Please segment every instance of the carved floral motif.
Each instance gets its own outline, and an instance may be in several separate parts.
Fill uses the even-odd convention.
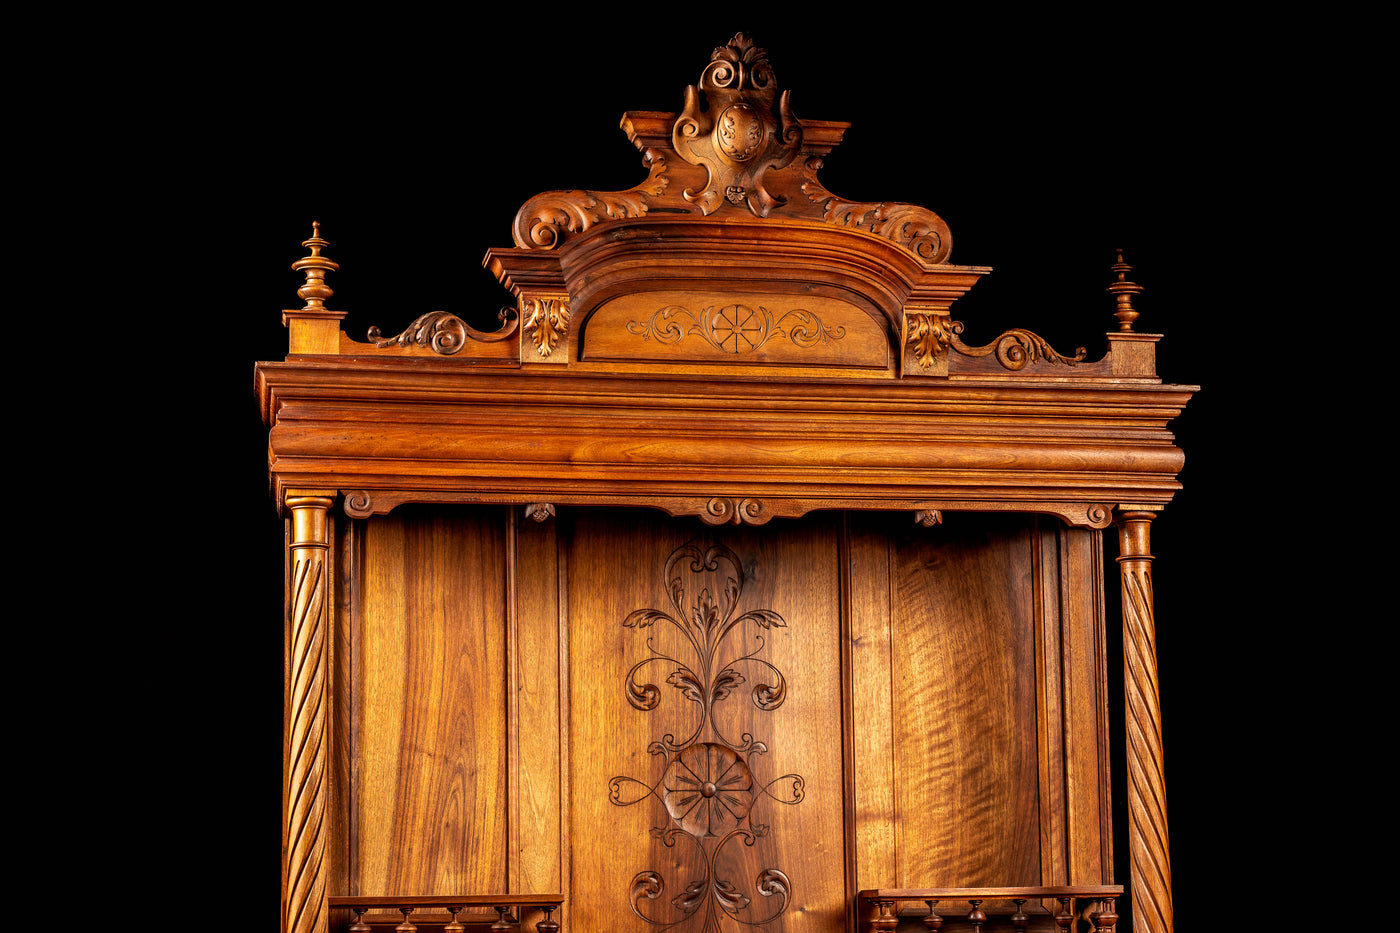
[[[658,662],[671,671],[665,681],[700,710],[694,730],[679,743],[671,733],[648,745],[649,752],[660,760],[660,777],[652,784],[621,775],[609,781],[611,803],[627,807],[654,796],[663,807],[668,821],[649,832],[669,848],[683,839],[695,857],[685,862],[693,875],[660,915],[643,905],[663,898],[667,885],[660,871],[646,870],[633,876],[629,896],[633,912],[645,922],[660,927],[683,926],[698,933],[723,933],[729,920],[749,927],[767,923],[784,913],[791,896],[791,880],[777,868],[764,869],[755,877],[753,889],[759,897],[771,900],[766,909],[754,909],[754,899],[720,871],[719,854],[736,840],[748,847],[770,831],[767,825],[753,821],[754,810],[765,798],[794,806],[804,798],[804,778],[790,773],[761,784],[753,770],[755,759],[769,750],[746,731],[737,743],[724,734],[715,715],[717,705],[747,689],[753,707],[766,712],[780,707],[786,699],[786,681],[776,667],[759,657],[768,633],[787,624],[773,609],[754,609],[737,614],[744,574],[739,558],[725,546],[685,544],[671,553],[664,570],[673,611],[646,608],[632,611],[621,624],[637,631],[665,624],[680,634],[695,656],[693,665],[661,652],[655,633],[647,638],[648,655],[630,669],[624,682],[628,703],[640,711],[656,710],[662,699],[661,687],[636,679],[643,669]],[[750,690],[744,671],[774,683],[756,682]]]
[[[567,334],[570,312],[567,297],[553,298],[536,297],[521,299],[521,311],[525,318],[523,328],[531,337],[539,356],[548,357]]]
[[[687,309],[674,305],[662,307],[645,323],[633,321],[625,325],[630,333],[665,344],[672,344],[692,335],[698,335],[718,351],[735,354],[755,352],[775,337],[785,337],[798,347],[807,348],[845,337],[845,327],[828,328],[815,313],[804,309],[794,309],[777,316],[763,305],[756,309],[740,304],[705,307],[698,317]]]
[[[802,127],[791,112],[788,92],[784,91],[778,102],[778,118],[774,117],[772,105],[777,85],[764,50],[753,45],[749,38],[740,32],[726,46],[715,49],[697,87],[686,88],[684,109],[674,125],[672,135],[675,151],[689,163],[707,168],[709,180],[704,188],[685,189],[684,198],[699,205],[703,214],[711,214],[726,202],[746,205],[755,216],[765,217],[784,200],[769,193],[764,186],[765,171],[789,165],[802,143]],[[707,110],[700,106],[700,91],[710,104]]]
[[[906,326],[905,342],[914,353],[921,367],[927,369],[933,364],[935,358],[946,351],[951,344],[955,335],[961,332],[963,325],[959,322],[951,321],[946,314],[918,312],[909,312],[905,314]]]

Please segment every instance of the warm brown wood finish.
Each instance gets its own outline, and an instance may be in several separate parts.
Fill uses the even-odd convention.
[[[333,246],[313,226],[286,360],[257,366],[275,496],[289,520],[283,930],[302,932],[360,922],[369,910],[484,907],[550,906],[538,930],[719,932],[751,928],[814,933],[895,928],[894,903],[927,897],[981,898],[1025,929],[1063,923],[1026,899],[1113,896],[1114,858],[1103,530],[1120,522],[1132,904],[1137,930],[1172,929],[1147,523],[1174,495],[1183,458],[1167,427],[1195,390],[1156,377],[1154,335],[1136,332],[1128,264],[1112,265],[1116,320],[1101,360],[1017,328],[984,345],[965,344],[951,306],[989,269],[950,263],[951,231],[932,210],[897,202],[846,202],[816,178],[846,125],[794,119],[761,50],[739,35],[718,50],[678,114],[628,113],[622,126],[644,155],[648,178],[629,191],[544,191],[519,209],[513,247],[492,250],[485,263],[517,300],[494,334],[440,311],[354,341],[330,308]]]

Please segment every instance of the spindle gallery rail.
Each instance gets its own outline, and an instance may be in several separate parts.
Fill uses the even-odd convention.
[[[555,894],[497,894],[493,895],[367,896],[332,896],[327,899],[329,908],[348,909],[354,917],[346,933],[369,933],[377,927],[381,930],[391,927],[398,933],[417,933],[420,924],[427,930],[441,930],[445,933],[465,933],[465,923],[482,924],[492,919],[491,911],[497,915],[489,929],[495,933],[517,930],[528,933],[523,922],[526,910],[540,912],[544,916],[534,924],[534,933],[559,933],[561,926],[551,915],[563,904],[564,896]],[[366,914],[373,910],[398,912],[403,919],[374,917],[366,918]],[[436,914],[427,914],[426,908],[437,908]]]
[[[993,924],[982,905],[988,901],[1011,901],[1017,909],[1007,918],[1013,930],[1022,931],[1030,930],[1033,920],[1039,920],[1039,927],[1044,928],[1048,911],[1043,909],[1027,914],[1026,902],[1054,900],[1059,908],[1051,917],[1056,931],[1080,930],[1076,920],[1089,901],[1099,906],[1087,912],[1093,933],[1114,933],[1118,917],[1114,909],[1116,898],[1123,894],[1121,885],[1074,885],[1070,886],[1048,886],[863,890],[858,895],[861,916],[869,921],[860,933],[889,933],[899,926],[901,904],[923,904],[928,912],[920,919],[928,930],[939,931],[947,920],[959,924],[960,929],[970,929],[976,933],[990,933]],[[940,902],[949,917],[940,916],[938,909]],[[966,916],[962,916],[962,904],[968,905]]]

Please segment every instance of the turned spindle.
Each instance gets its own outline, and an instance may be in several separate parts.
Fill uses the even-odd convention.
[[[395,928],[396,933],[416,933],[417,929],[416,925],[411,922],[408,916],[416,909],[412,907],[399,907],[398,909],[403,916],[403,922]]]
[[[880,933],[880,931],[894,931],[898,924],[898,917],[895,911],[896,902],[891,900],[877,900],[873,902],[879,914],[871,920],[871,933]]]
[[[347,933],[371,933],[371,928],[369,924],[365,922],[363,918],[368,908],[362,907],[353,907],[351,909],[355,916],[354,920],[351,925],[347,928]]]
[[[451,906],[447,908],[452,918],[451,922],[444,927],[444,933],[465,933],[465,928],[458,918],[458,914],[465,908],[459,907]]]
[[[541,907],[545,914],[545,918],[537,922],[536,927],[537,933],[558,933],[560,926],[558,922],[552,919],[552,914],[556,907],[548,905]]]
[[[987,922],[987,916],[980,906],[983,901],[980,898],[975,900],[968,900],[972,908],[967,917],[968,922],[973,924],[974,933],[982,933],[982,924]]]
[[[509,920],[509,906],[496,906],[494,909],[499,913],[499,919],[491,925],[490,929],[499,933],[504,933],[510,929],[511,924]]]
[[[1057,928],[1061,930],[1069,930],[1073,923],[1073,915],[1070,909],[1072,898],[1068,897],[1058,897],[1057,899],[1060,904],[1060,909],[1054,918]]]
[[[1115,930],[1118,917],[1115,911],[1115,899],[1110,897],[1103,900],[1101,909],[1091,913],[1090,918],[1095,925],[1095,933],[1111,933]]]
[[[1017,908],[1011,919],[1017,931],[1024,931],[1029,921],[1029,917],[1025,913],[1023,908],[1027,899],[1022,898],[1020,899],[1011,899]]]
[[[935,907],[938,902],[937,900],[924,900],[929,909],[929,913],[924,917],[922,922],[928,929],[936,931],[940,929],[943,923],[943,918],[936,913]]]

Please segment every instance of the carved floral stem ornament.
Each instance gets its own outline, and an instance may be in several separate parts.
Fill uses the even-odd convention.
[[[764,608],[737,614],[743,578],[741,559],[725,546],[686,544],[675,550],[666,561],[665,576],[673,611],[647,608],[632,611],[621,624],[638,631],[664,624],[680,635],[692,657],[683,659],[666,654],[658,645],[668,643],[652,633],[646,639],[648,654],[630,668],[624,684],[629,705],[648,713],[661,705],[662,688],[637,679],[644,669],[656,664],[671,670],[665,681],[697,708],[693,730],[680,742],[670,732],[647,747],[658,762],[659,775],[652,784],[621,775],[609,781],[611,803],[624,808],[654,797],[664,810],[666,821],[649,832],[669,848],[681,841],[692,855],[679,857],[690,874],[680,891],[668,899],[669,909],[653,907],[667,892],[665,875],[654,868],[638,872],[631,882],[629,898],[634,913],[650,925],[708,933],[768,923],[783,914],[791,898],[791,881],[779,868],[765,868],[754,877],[752,890],[765,901],[758,907],[739,879],[725,876],[719,856],[731,845],[751,846],[770,829],[753,815],[765,798],[789,805],[799,804],[804,795],[804,778],[791,773],[764,782],[754,773],[755,758],[768,752],[767,746],[746,731],[736,740],[724,732],[716,708],[739,693],[750,677],[763,677],[748,692],[753,708],[767,712],[782,706],[788,692],[784,676],[761,656],[768,633],[788,625],[778,613]]]

